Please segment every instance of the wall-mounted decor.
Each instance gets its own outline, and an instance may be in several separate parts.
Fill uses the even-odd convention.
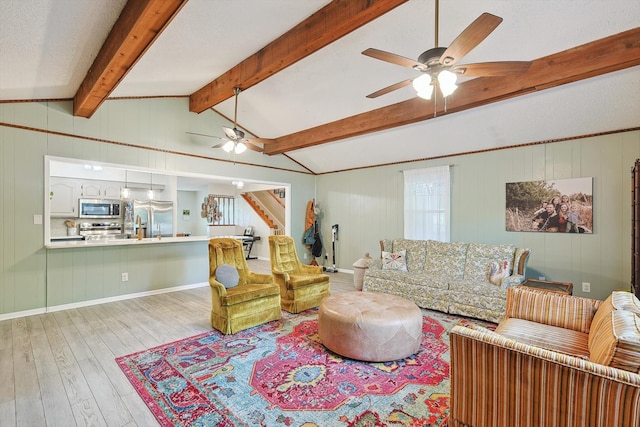
[[[201,206],[201,217],[206,219],[207,223],[210,225],[231,225],[235,224],[235,201],[234,196],[210,194],[204,197],[204,201]]]
[[[506,213],[505,222],[507,231],[517,231],[574,233],[591,234],[593,230],[593,178],[579,178],[552,180],[506,183]]]

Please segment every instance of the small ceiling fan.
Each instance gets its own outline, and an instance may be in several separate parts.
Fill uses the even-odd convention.
[[[481,42],[501,23],[503,19],[485,12],[474,21],[447,47],[438,47],[438,29],[439,1],[435,0],[435,47],[424,52],[418,57],[417,61],[388,52],[372,48],[367,49],[361,53],[367,56],[394,64],[414,69],[421,72],[420,76],[402,81],[367,95],[367,98],[375,98],[406,86],[412,84],[418,96],[430,100],[435,86],[439,86],[445,99],[455,91],[457,76],[472,77],[490,77],[524,73],[530,66],[532,62],[524,61],[509,61],[480,63],[461,65],[455,65]]]
[[[221,139],[222,142],[211,147],[214,148],[223,148],[223,150],[229,153],[233,151],[236,154],[240,154],[248,149],[259,152],[263,152],[263,148],[255,144],[257,143],[262,144],[274,143],[274,139],[256,138],[245,138],[245,133],[237,128],[237,118],[238,96],[241,91],[241,89],[237,87],[234,88],[235,102],[234,121],[233,128],[222,126],[226,138],[191,132],[185,132],[188,134],[213,138]]]

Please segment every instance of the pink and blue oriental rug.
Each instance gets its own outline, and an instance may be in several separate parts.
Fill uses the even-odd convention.
[[[283,319],[230,335],[223,335],[215,330],[137,353],[117,358],[117,363],[155,416],[161,426],[307,426],[447,426],[449,405],[449,341],[448,332],[455,323],[468,321],[458,317],[424,310],[422,346],[418,353],[406,359],[384,363],[367,363],[343,358],[324,348],[317,338],[317,309],[294,315],[283,311]]]

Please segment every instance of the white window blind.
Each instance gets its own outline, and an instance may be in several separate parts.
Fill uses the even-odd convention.
[[[404,181],[404,238],[422,240],[430,239],[449,242],[450,238],[450,167],[448,165],[436,167],[403,171]]]

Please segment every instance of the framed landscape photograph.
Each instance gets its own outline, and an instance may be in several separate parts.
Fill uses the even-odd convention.
[[[593,178],[588,178],[582,178],[506,183],[506,204],[505,223],[507,231],[532,232],[544,232],[593,234]]]

